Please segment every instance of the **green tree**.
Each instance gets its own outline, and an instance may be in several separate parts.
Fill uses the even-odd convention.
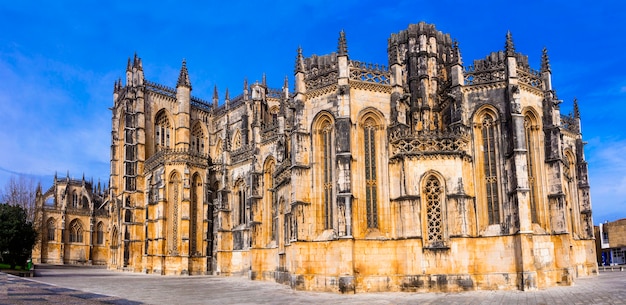
[[[31,252],[36,240],[37,234],[33,224],[28,219],[27,213],[25,209],[18,205],[0,204],[0,259],[5,263],[10,264],[12,269],[17,265],[26,266],[27,260],[31,256]]]

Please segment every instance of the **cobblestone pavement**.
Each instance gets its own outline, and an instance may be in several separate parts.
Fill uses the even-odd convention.
[[[353,295],[299,291],[293,290],[287,286],[271,282],[253,281],[240,277],[196,276],[187,277],[151,275],[110,271],[101,268],[85,267],[73,267],[37,266],[37,277],[29,279],[0,274],[0,304],[197,304],[401,304],[522,304],[526,305],[557,304],[626,304],[626,272],[601,272],[598,277],[578,278],[573,286],[555,287],[542,290],[524,292],[518,291],[476,291],[457,293],[364,293]]]

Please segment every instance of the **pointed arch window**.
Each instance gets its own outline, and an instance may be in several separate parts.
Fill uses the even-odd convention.
[[[481,127],[482,133],[483,160],[483,173],[485,189],[485,193],[487,205],[488,219],[488,224],[495,224],[500,223],[500,210],[498,190],[497,165],[496,152],[496,130],[495,121],[491,114],[486,114],[483,118]]]
[[[199,249],[198,244],[198,227],[199,223],[198,219],[199,215],[198,211],[201,203],[202,189],[203,184],[198,174],[195,174],[192,180],[193,182],[191,190],[190,218],[190,251],[192,255],[198,252]]]
[[[70,224],[70,233],[69,240],[70,238],[70,243],[82,243],[83,241],[83,230],[81,222],[77,219],[74,219]]]
[[[569,215],[570,227],[570,232],[574,233],[578,233],[579,223],[577,220],[577,216],[579,212],[577,204],[576,195],[577,190],[576,185],[576,169],[575,171],[576,162],[574,156],[568,151],[565,155],[566,162],[564,171],[566,182],[566,203],[569,209],[566,211]]]
[[[376,154],[376,127],[375,122],[371,119],[367,119],[364,124],[364,149],[365,169],[366,191],[366,203],[367,225],[368,228],[378,228],[378,212],[377,197]]]
[[[55,233],[56,227],[54,218],[50,218],[47,222],[47,240],[50,241],[54,241],[55,239]]]
[[[527,169],[528,173],[529,195],[530,193],[529,200],[531,219],[532,223],[538,223],[537,204],[537,186],[536,163],[536,149],[537,145],[536,132],[537,127],[534,124],[532,118],[527,115],[524,119],[524,125],[526,142],[527,152]]]
[[[73,191],[72,196],[72,207],[74,208],[78,208],[79,201],[78,197],[79,199],[77,192],[75,191]]]
[[[191,135],[191,150],[194,152],[200,153],[204,153],[204,134],[201,126],[200,123],[197,123],[192,130]]]
[[[170,147],[170,142],[171,126],[169,120],[165,111],[160,111],[157,115],[155,121],[155,136],[156,150],[158,151],[162,149]]]
[[[169,186],[168,191],[168,198],[167,207],[168,211],[167,222],[169,223],[167,231],[167,235],[168,249],[173,253],[178,253],[178,239],[179,211],[179,207],[181,196],[181,179],[179,173],[173,172],[170,176]]]
[[[242,139],[241,132],[238,130],[237,130],[233,138],[232,143],[232,150],[237,150],[241,148],[242,146]]]
[[[104,243],[104,226],[103,222],[99,222],[97,225],[96,230],[96,244],[101,245],[105,244]]]
[[[265,176],[265,195],[266,205],[271,212],[270,218],[271,218],[269,222],[271,227],[269,228],[272,241],[277,241],[277,227],[278,225],[277,220],[278,214],[277,205],[274,194],[274,190],[273,179],[274,169],[275,165],[273,160],[269,159],[266,163],[264,172]]]
[[[323,209],[324,217],[324,229],[333,229],[333,156],[332,147],[333,127],[329,121],[325,121],[321,130],[322,153],[323,171],[323,191],[324,211]]]
[[[430,245],[441,245],[444,241],[443,218],[443,189],[440,181],[434,176],[429,176],[426,180],[423,192],[425,197],[426,207],[427,240]]]
[[[246,209],[245,201],[246,199],[245,184],[241,183],[240,183],[237,188],[236,195],[237,193],[237,197],[236,204],[237,204],[236,211],[236,223],[240,225],[241,225],[246,223],[246,213],[245,215]]]
[[[116,248],[117,248],[119,244],[118,237],[118,232],[117,227],[114,226],[112,230],[111,237],[111,248],[115,249]]]

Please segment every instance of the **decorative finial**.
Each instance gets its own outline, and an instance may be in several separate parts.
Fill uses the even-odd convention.
[[[177,84],[177,88],[183,86],[188,87],[191,91],[191,84],[189,78],[188,72],[185,59],[183,59],[181,68]]]
[[[248,90],[248,81],[246,76],[244,79],[243,88],[244,92]]]
[[[127,63],[127,66],[126,71],[128,72],[132,71],[131,62],[131,60],[129,56]]]
[[[299,46],[297,50],[296,64],[295,69],[295,73],[304,72],[304,60],[302,52],[302,48]]]
[[[267,83],[266,74],[265,71],[262,76],[262,85],[266,87],[267,87]]]
[[[507,56],[514,56],[515,54],[515,49],[511,32],[507,30],[505,48],[505,52]]]
[[[573,105],[573,107],[574,117],[580,119],[580,111],[577,98],[574,98]]]
[[[549,59],[548,52],[546,47],[544,47],[542,51],[541,72],[550,72],[551,70]]]
[[[341,56],[347,56],[348,54],[347,44],[344,30],[341,30],[338,41],[338,55]]]
[[[283,87],[284,89],[288,88],[288,77],[286,76],[285,75]]]
[[[229,94],[229,90],[230,89],[226,88],[225,95],[225,100],[230,100]]]

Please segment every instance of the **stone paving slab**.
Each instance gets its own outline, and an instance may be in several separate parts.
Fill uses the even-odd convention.
[[[37,271],[37,277],[28,279],[2,275],[0,283],[0,304],[195,304],[366,304],[370,305],[387,304],[469,304],[473,305],[510,304],[537,305],[560,304],[626,304],[626,272],[602,272],[598,277],[579,278],[573,286],[563,286],[534,291],[475,291],[456,293],[365,293],[350,295],[292,290],[290,287],[272,282],[253,281],[240,277],[198,276],[162,276],[112,271],[94,268],[41,266]],[[3,288],[7,291],[3,295]]]

